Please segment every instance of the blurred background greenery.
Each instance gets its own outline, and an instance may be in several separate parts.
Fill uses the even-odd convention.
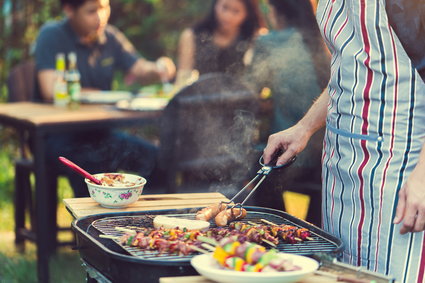
[[[116,26],[127,35],[141,55],[149,59],[155,59],[160,56],[165,55],[175,59],[179,35],[184,28],[190,26],[206,13],[212,0],[111,0],[111,14],[110,23]],[[50,20],[62,18],[59,0],[0,0],[0,102],[7,102],[7,93],[6,80],[11,68],[20,62],[32,57],[32,47],[41,25]],[[14,175],[13,160],[18,156],[17,139],[16,133],[11,129],[0,126],[0,282],[36,282],[36,257],[34,244],[26,243],[24,251],[17,249],[14,245],[13,185]],[[58,250],[51,260],[50,265],[52,282],[84,282],[85,274],[81,267],[78,252],[71,250],[68,246]],[[59,183],[59,202],[58,221],[61,226],[69,226],[72,219],[62,204],[62,199],[72,197],[72,191],[66,179],[60,178]],[[70,233],[60,234],[62,240],[70,238]]]

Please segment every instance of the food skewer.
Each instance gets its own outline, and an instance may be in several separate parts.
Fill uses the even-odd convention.
[[[292,271],[299,270],[300,267],[293,265],[291,261],[281,258],[275,249],[267,251],[264,247],[254,243],[246,242],[242,243],[236,240],[232,237],[221,239],[219,246],[218,244],[214,250],[213,257],[220,265],[228,269],[239,271],[261,272],[278,271]]]
[[[179,227],[171,228],[164,228],[164,226],[144,227],[124,226],[126,227],[115,227],[115,230],[125,233],[120,236],[100,235],[99,238],[106,238],[116,240],[122,245],[127,246],[138,247],[142,249],[155,250],[162,252],[176,253],[186,255],[198,250],[191,247],[204,248],[211,251],[224,238],[232,237],[242,243],[246,242],[261,243],[265,243],[272,247],[276,247],[280,238],[287,243],[295,243],[312,239],[308,229],[283,224],[279,225],[267,220],[261,219],[262,223],[267,223],[268,225],[259,224],[251,221],[243,222],[233,222],[227,227],[221,227],[198,230],[193,229],[189,230],[185,228],[179,230]],[[166,227],[172,227],[173,224],[164,221]],[[198,225],[189,225],[193,227],[201,227]],[[192,221],[196,222],[196,220],[187,220]],[[168,218],[162,217],[167,220]],[[180,218],[179,220],[185,220]]]
[[[122,227],[115,227],[115,230],[127,233],[132,233],[136,234],[137,232],[135,230]]]
[[[304,240],[308,240],[310,241],[315,239],[311,237],[311,233],[308,229],[304,228],[300,228],[293,226],[285,224],[278,225],[278,224],[272,222],[265,219],[261,219],[261,221],[267,224],[284,229],[290,229],[295,230],[296,237],[293,238],[299,242]]]

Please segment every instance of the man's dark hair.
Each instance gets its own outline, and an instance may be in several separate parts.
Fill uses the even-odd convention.
[[[75,9],[76,9],[83,5],[86,2],[91,1],[93,0],[60,0],[62,8],[63,7],[66,5],[68,5]]]

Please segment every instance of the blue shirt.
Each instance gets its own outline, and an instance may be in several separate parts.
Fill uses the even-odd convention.
[[[42,27],[36,41],[35,52],[36,67],[37,71],[49,69],[55,69],[55,59],[57,53],[63,53],[66,55],[73,50],[77,55],[77,66],[81,76],[81,83],[82,87],[93,88],[104,90],[110,90],[115,71],[120,70],[127,72],[133,65],[139,57],[133,46],[123,34],[117,29],[109,24],[106,28],[104,35],[95,44],[89,45],[82,44],[77,35],[72,28],[68,19],[59,21],[49,22]]]

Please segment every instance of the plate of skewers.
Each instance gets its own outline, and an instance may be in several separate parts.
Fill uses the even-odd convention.
[[[267,251],[263,246],[250,242],[246,241],[242,243],[233,237],[223,238],[223,239],[212,248],[209,249],[213,252],[204,252],[203,254],[195,256],[191,259],[191,264],[197,272],[207,278],[217,282],[230,283],[256,283],[260,282],[277,283],[286,283],[295,282],[317,270],[319,266],[318,262],[308,257],[298,255],[282,253],[272,249]]]

